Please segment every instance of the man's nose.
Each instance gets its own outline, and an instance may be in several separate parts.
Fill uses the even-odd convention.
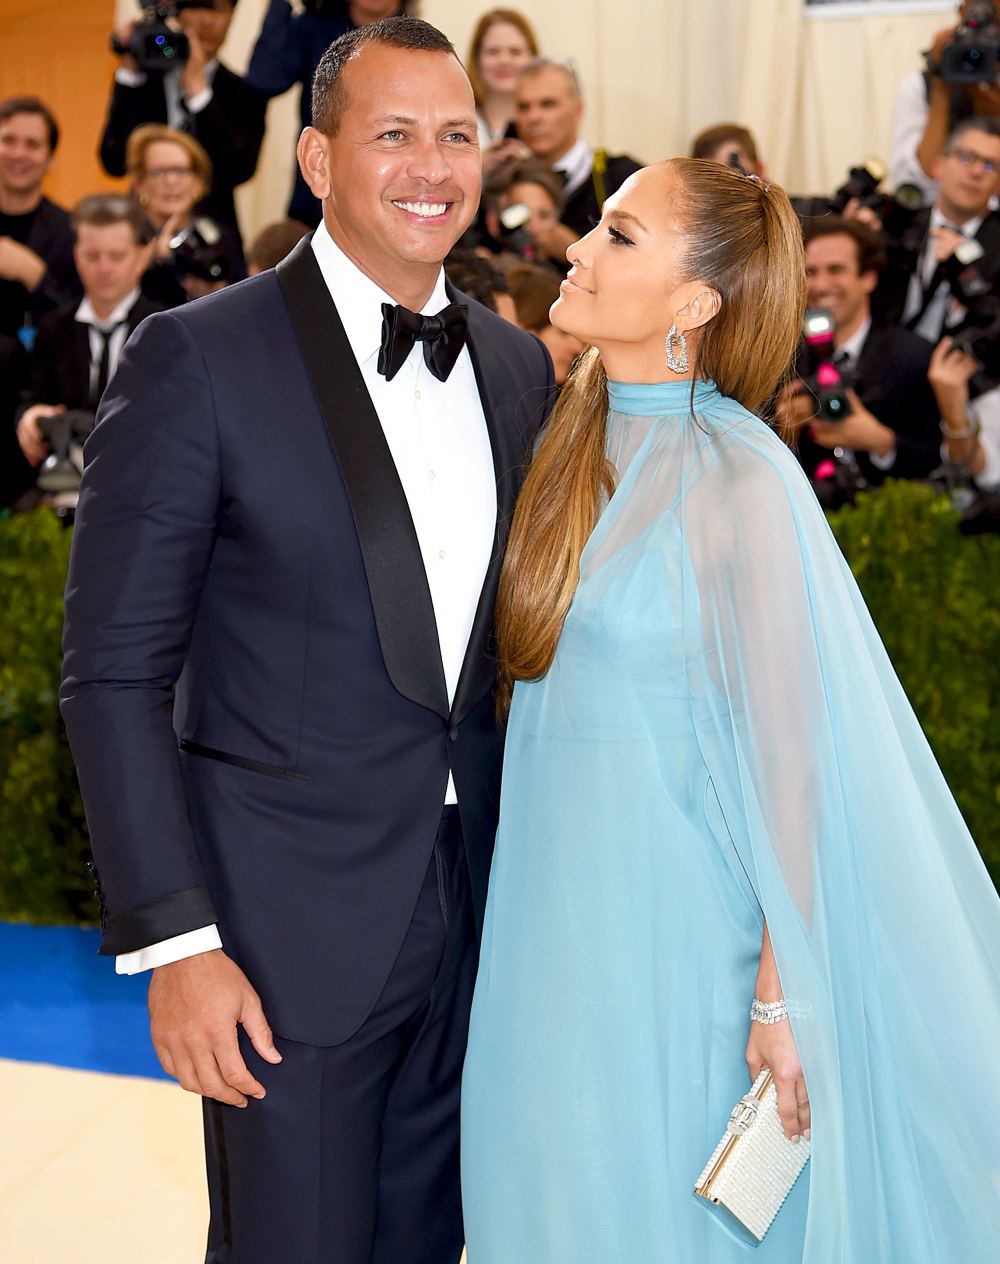
[[[411,176],[422,179],[430,183],[440,183],[450,176],[452,169],[451,156],[445,147],[435,140],[418,145],[411,154],[408,169]]]

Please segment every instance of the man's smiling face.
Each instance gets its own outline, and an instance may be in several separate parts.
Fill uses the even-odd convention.
[[[336,136],[324,136],[328,159],[329,193],[325,201],[326,220],[336,240],[363,270],[391,294],[396,290],[393,279],[411,273],[414,265],[438,266],[475,217],[481,190],[481,163],[472,90],[463,68],[453,55],[375,44],[364,47],[342,71],[345,102]]]

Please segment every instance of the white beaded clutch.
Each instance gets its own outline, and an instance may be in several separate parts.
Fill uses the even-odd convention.
[[[772,1074],[766,1067],[757,1078],[751,1090],[734,1107],[726,1131],[696,1183],[694,1193],[724,1207],[740,1221],[758,1241],[762,1240],[809,1158],[811,1144],[803,1137],[795,1144],[785,1137],[777,1111],[777,1092]]]

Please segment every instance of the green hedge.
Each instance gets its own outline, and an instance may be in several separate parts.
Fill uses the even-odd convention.
[[[945,499],[925,487],[904,483],[891,483],[831,517],[831,524],[859,582],[889,652],[993,876],[1000,883],[1000,555],[1000,537],[962,538],[957,531],[957,516]],[[57,707],[62,597],[71,534],[52,513],[42,510],[0,521],[0,917],[45,922],[87,922],[96,919],[86,864],[88,851],[82,806]]]

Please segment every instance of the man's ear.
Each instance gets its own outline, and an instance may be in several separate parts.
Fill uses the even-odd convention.
[[[310,126],[303,129],[298,141],[296,151],[300,169],[304,178],[312,193],[321,201],[328,197],[330,192],[330,161],[328,149],[328,138],[316,128]]]
[[[865,293],[871,295],[877,287],[879,280],[879,272],[873,269],[871,269],[861,275],[860,279]]]
[[[702,282],[695,281],[686,283],[675,291],[672,304],[675,312],[674,321],[684,333],[703,327],[721,311],[722,303],[721,295],[714,289]]]

